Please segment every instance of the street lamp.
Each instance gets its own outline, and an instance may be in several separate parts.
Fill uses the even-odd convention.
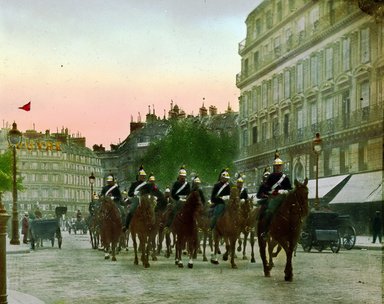
[[[10,244],[15,245],[20,245],[19,234],[18,214],[17,199],[17,180],[16,157],[16,146],[21,143],[22,137],[22,133],[17,129],[17,125],[15,122],[12,125],[12,129],[8,133],[8,137],[7,137],[9,144],[12,149],[13,155],[13,190],[12,195],[13,199],[12,214],[12,236]]]
[[[91,188],[91,201],[93,204],[93,185],[95,181],[96,178],[95,177],[93,173],[93,171],[89,177],[89,180]]]
[[[319,202],[318,189],[318,185],[319,165],[319,156],[321,152],[322,148],[322,140],[320,137],[320,133],[316,133],[315,137],[312,144],[313,144],[313,152],[315,153],[316,157],[316,190],[314,206],[315,210],[318,210],[319,208]]]

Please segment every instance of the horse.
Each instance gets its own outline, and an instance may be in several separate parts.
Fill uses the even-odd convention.
[[[138,266],[138,254],[137,237],[139,240],[139,249],[141,253],[141,260],[143,264],[144,268],[150,267],[149,258],[149,253],[152,248],[153,244],[153,240],[155,227],[155,214],[154,209],[156,205],[156,199],[152,194],[146,193],[147,194],[142,194],[138,197],[139,203],[130,223],[130,227],[129,227],[132,238],[135,256],[134,260],[134,264]]]
[[[255,263],[255,259],[254,248],[256,231],[257,219],[259,210],[253,207],[253,197],[240,201],[241,225],[241,231],[244,236],[243,243],[240,237],[238,243],[237,251],[242,251],[243,255],[242,259],[247,261],[246,251],[246,247],[249,236],[249,240],[251,247],[251,263]]]
[[[107,197],[102,197],[99,211],[100,221],[100,235],[101,243],[104,248],[105,252],[105,259],[110,259],[110,250],[112,254],[112,261],[116,261],[116,248],[119,242],[122,231],[122,226],[121,215],[119,210],[115,202],[111,198]]]
[[[241,223],[239,191],[236,187],[232,187],[231,190],[229,199],[225,201],[225,208],[224,212],[217,220],[216,226],[213,231],[214,235],[214,253],[211,259],[211,263],[218,264],[218,261],[216,257],[219,251],[219,242],[222,237],[226,247],[226,251],[223,255],[223,259],[224,261],[228,260],[228,255],[232,256],[230,261],[232,269],[238,268],[234,260],[235,256],[236,243],[240,235],[241,231]]]
[[[285,281],[292,281],[293,277],[292,264],[292,256],[297,244],[299,237],[303,220],[307,216],[309,211],[308,204],[308,190],[307,186],[308,180],[307,177],[303,183],[301,183],[296,180],[294,182],[295,188],[288,192],[281,205],[276,211],[271,221],[269,231],[270,236],[283,248],[286,254],[285,277],[284,276]],[[266,242],[262,235],[265,230],[265,217],[258,221],[258,241],[261,259],[262,259],[264,274],[268,278],[270,275],[271,265],[267,264],[266,253]]]
[[[200,240],[200,236],[202,235],[203,242],[202,247],[203,261],[208,261],[207,257],[206,256],[206,252],[207,240],[210,247],[212,253],[213,252],[212,233],[212,231],[210,227],[210,219],[209,214],[210,208],[209,204],[205,204],[207,205],[203,208],[203,210],[197,219],[199,234],[198,236]],[[200,244],[200,241],[198,243]]]
[[[88,217],[87,218],[86,223],[89,230],[90,238],[91,245],[93,249],[97,249],[99,245],[100,241],[100,227],[101,223],[100,210],[101,203],[100,201],[96,201],[94,202],[93,202],[90,208],[90,213]]]
[[[199,192],[195,190],[190,193],[187,198],[180,211],[176,214],[174,219],[171,225],[171,229],[174,233],[176,238],[175,261],[176,265],[181,268],[183,267],[182,256],[182,252],[186,247],[189,257],[188,268],[193,268],[193,258],[196,251],[198,247],[197,219],[202,210],[203,205],[202,204]]]

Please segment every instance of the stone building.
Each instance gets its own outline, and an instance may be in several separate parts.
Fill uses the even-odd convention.
[[[235,164],[259,182],[264,168],[272,163],[275,150],[279,150],[282,159],[286,161],[285,168],[291,179],[308,177],[313,180],[316,175],[316,156],[313,152],[313,139],[318,132],[322,139],[322,147],[319,157],[319,186],[328,189],[320,189],[326,194],[339,183],[354,174],[382,172],[383,164],[383,135],[384,37],[383,22],[361,11],[356,1],[338,1],[271,0],[263,2],[249,14],[245,21],[247,30],[246,37],[239,45],[239,53],[241,57],[241,71],[236,78],[236,86],[240,89],[239,110],[241,155]],[[383,200],[382,196],[375,206],[381,208]],[[382,177],[374,185],[382,188]],[[314,197],[313,186],[310,190],[310,197]],[[328,204],[334,195],[328,197]],[[352,198],[345,197],[346,202]]]
[[[33,130],[28,130],[22,134],[22,142],[17,147],[17,174],[23,178],[23,190],[18,192],[18,203],[19,211],[33,211],[38,207],[45,216],[54,216],[55,206],[67,206],[69,218],[73,216],[78,208],[84,213],[88,212],[88,206],[91,199],[91,191],[89,177],[93,173],[96,178],[93,188],[96,193],[102,186],[102,179],[104,172],[100,160],[94,152],[85,146],[85,138],[72,136],[68,134],[68,129],[63,129],[59,132],[51,134],[48,130],[44,133]],[[4,128],[0,130],[0,153],[4,152],[8,147],[7,135],[10,129]],[[3,201],[8,207],[12,202],[12,192],[6,192],[3,197]]]

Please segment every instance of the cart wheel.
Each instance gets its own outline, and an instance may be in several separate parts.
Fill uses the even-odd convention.
[[[303,231],[301,234],[301,243],[302,247],[305,252],[310,252],[312,247],[312,237],[310,233],[306,232]]]
[[[323,251],[325,247],[323,243],[321,242],[317,242],[314,244],[314,248],[320,252],[321,252]]]
[[[354,246],[356,242],[356,235],[355,228],[352,226],[349,226],[345,227],[342,233],[342,239],[343,247],[348,250],[352,249]]]
[[[331,241],[330,246],[331,249],[333,253],[338,253],[341,247],[341,239],[339,236],[338,239],[333,241]]]

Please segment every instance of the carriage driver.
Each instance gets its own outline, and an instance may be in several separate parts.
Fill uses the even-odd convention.
[[[292,189],[291,183],[289,177],[283,173],[283,166],[284,162],[280,158],[277,150],[275,153],[275,158],[273,164],[273,172],[269,174],[269,175],[265,183],[263,192],[262,194],[259,188],[258,195],[261,197],[268,197],[267,206],[264,213],[260,215],[261,219],[265,215],[264,225],[265,231],[262,235],[264,238],[268,238],[269,227],[272,217],[274,213],[280,205],[288,192],[288,190]]]
[[[212,217],[211,219],[210,228],[213,229],[215,228],[218,217],[224,212],[225,204],[224,199],[229,199],[230,192],[231,186],[230,181],[229,183],[230,176],[227,169],[223,169],[220,173],[218,182],[214,185],[212,191],[211,196],[211,200],[212,204],[211,208],[214,208]]]
[[[175,200],[175,204],[168,218],[166,225],[166,229],[168,230],[172,223],[175,216],[181,208],[186,199],[186,198],[190,193],[191,189],[190,185],[186,179],[187,173],[183,165],[179,170],[177,179],[174,183],[172,187],[171,193],[171,197]]]

